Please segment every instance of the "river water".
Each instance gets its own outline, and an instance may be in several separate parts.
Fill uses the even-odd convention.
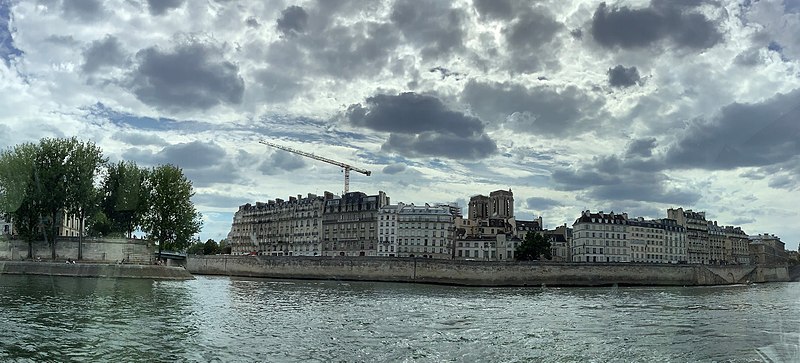
[[[0,280],[0,361],[152,361],[379,362],[395,361],[442,362],[549,362],[684,362],[707,361],[760,362],[771,356],[776,361],[800,362],[800,283],[785,283],[716,287],[523,288],[474,288],[392,283],[321,281],[291,281],[200,276],[194,281],[165,281],[1,275]]]

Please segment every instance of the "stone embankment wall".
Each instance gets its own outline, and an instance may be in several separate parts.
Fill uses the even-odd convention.
[[[328,279],[430,283],[477,286],[576,286],[639,285],[715,285],[754,282],[789,281],[788,269],[784,267],[746,266],[661,265],[624,263],[612,264],[533,262],[496,262],[364,257],[283,257],[253,256],[189,256],[186,268],[191,273],[200,274],[299,279]]]
[[[17,261],[0,261],[0,276],[5,274],[12,275],[36,275],[82,277],[111,278],[128,278],[174,280],[189,280],[194,278],[187,270],[181,267],[171,267],[156,265],[135,265],[113,264],[81,263],[72,264],[51,262]]]
[[[92,261],[103,261],[110,262],[123,261],[131,263],[151,263],[153,259],[153,247],[148,245],[147,241],[136,239],[110,238],[97,239],[85,238],[83,242],[83,260]],[[0,240],[0,259],[11,260],[28,259],[28,243],[20,240]],[[56,244],[56,254],[58,260],[78,259],[78,239],[70,237],[60,237]],[[35,241],[33,245],[33,258],[40,258],[46,260],[51,259],[51,248],[45,241]]]

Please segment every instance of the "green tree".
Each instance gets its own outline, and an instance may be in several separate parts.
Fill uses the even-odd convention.
[[[197,255],[202,254],[204,253],[205,243],[202,243],[198,241],[199,242],[192,243],[187,249],[187,254],[192,255]]]
[[[69,196],[68,179],[70,172],[68,163],[79,143],[76,138],[64,139],[45,138],[39,141],[39,149],[35,159],[34,174],[34,181],[36,185],[37,206],[43,219],[44,228],[43,233],[44,237],[51,249],[52,260],[56,260],[56,249],[57,239],[68,205]]]
[[[102,150],[91,142],[75,142],[67,163],[66,180],[67,199],[66,212],[79,218],[79,238],[78,259],[82,259],[82,240],[87,216],[91,216],[98,208],[99,200],[99,194],[95,185],[96,176],[98,176],[102,166],[106,164],[108,160],[102,154]]]
[[[147,179],[148,170],[139,167],[133,162],[122,161],[108,166],[102,188],[102,210],[109,222],[114,233],[130,238],[135,230],[141,226],[144,217],[148,210],[147,198],[149,194]]]
[[[528,232],[525,237],[524,241],[516,248],[515,255],[515,259],[525,261],[534,260],[538,260],[543,257],[548,260],[552,258],[550,249],[551,245],[547,238],[541,234],[533,232]]]
[[[231,254],[231,247],[228,243],[227,239],[222,239],[219,243],[219,253],[224,254]]]
[[[217,243],[217,242],[212,239],[208,239],[205,243],[204,245],[203,252],[204,255],[213,255],[218,253],[219,251],[219,247]]]
[[[190,199],[194,194],[191,181],[186,178],[180,168],[172,165],[163,165],[153,169],[149,174],[148,183],[149,194],[148,199],[150,207],[143,219],[142,230],[147,233],[149,238],[158,242],[160,260],[162,250],[167,249],[177,251],[185,250],[191,244],[192,236],[199,232],[202,226],[201,215],[196,210]]]
[[[18,236],[28,243],[28,258],[32,258],[32,243],[37,238],[41,224],[40,214],[38,204],[37,188],[34,182],[34,165],[36,156],[38,152],[38,145],[30,143],[25,143],[6,150],[0,153],[0,212],[7,220],[11,220]]]

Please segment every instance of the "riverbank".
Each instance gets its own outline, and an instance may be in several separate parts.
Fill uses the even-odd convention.
[[[189,256],[186,269],[193,274],[274,278],[402,282],[473,286],[607,286],[615,285],[662,286],[699,286],[790,281],[788,270],[786,266],[744,266],[668,265],[621,263],[566,263],[544,262],[500,262],[368,257],[298,257],[242,256]]]
[[[97,263],[80,263],[70,264],[62,262],[6,261],[0,261],[0,275],[36,275],[82,277],[107,278],[125,278],[171,280],[190,280],[195,278],[187,270],[181,267],[172,267],[157,265],[144,265]]]

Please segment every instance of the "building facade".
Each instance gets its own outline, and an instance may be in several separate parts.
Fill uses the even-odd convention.
[[[626,227],[628,223],[628,217],[626,213],[616,214],[612,212],[607,214],[602,211],[595,214],[586,209],[573,225],[572,262],[630,262],[630,252]]]
[[[687,263],[686,237],[685,229],[672,219],[646,220],[640,217],[629,221],[627,228],[631,255],[629,260],[633,262],[656,263]]]
[[[378,217],[380,209],[384,206],[389,204],[389,198],[384,192],[380,191],[377,195],[369,196],[362,192],[349,192],[338,198],[325,199],[322,223],[323,231],[323,241],[322,256],[378,256]]]
[[[309,193],[305,198],[299,195],[285,200],[279,199],[242,205],[234,216],[232,226],[227,238],[231,246],[231,254],[252,254],[278,256],[317,256],[322,254],[322,217],[325,200],[334,197],[331,193],[326,192],[325,196],[317,196]]]
[[[723,263],[730,264],[751,264],[749,246],[750,240],[748,235],[739,227],[730,226],[726,226],[722,229],[725,236],[724,248],[723,246],[724,256]]]
[[[686,231],[687,255],[688,263],[697,264],[710,264],[711,258],[708,229],[708,223],[705,217],[705,212],[695,212],[681,208],[675,209],[671,208],[667,210],[667,217],[677,221],[678,225],[684,227]]]
[[[388,205],[381,208],[379,212],[378,230],[379,236],[378,256],[397,257],[449,258],[453,256],[453,245],[455,229],[454,219],[458,213],[450,205],[418,206],[411,204],[398,203],[397,205]]]

